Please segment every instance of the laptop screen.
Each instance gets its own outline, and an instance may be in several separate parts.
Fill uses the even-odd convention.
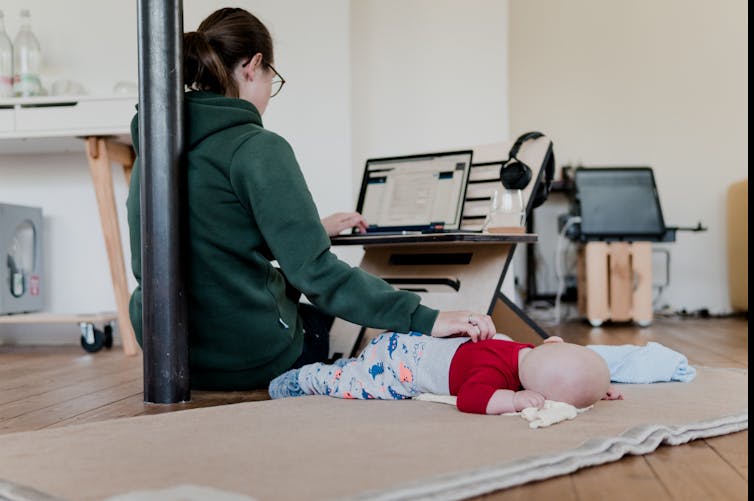
[[[581,233],[583,238],[622,238],[657,237],[665,233],[665,226],[652,170],[648,167],[616,167],[614,168],[580,168],[575,170],[574,181],[577,200],[580,208],[581,224]]]
[[[466,189],[472,158],[472,150],[466,150],[367,160],[356,211],[362,214],[369,224],[368,232],[435,231],[456,230],[460,228]]]

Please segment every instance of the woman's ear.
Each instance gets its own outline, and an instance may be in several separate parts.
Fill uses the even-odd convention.
[[[257,77],[258,73],[261,68],[263,58],[261,53],[256,53],[246,64],[242,66],[242,74],[246,80],[252,81]]]

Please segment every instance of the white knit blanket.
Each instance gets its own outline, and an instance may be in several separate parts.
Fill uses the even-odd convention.
[[[563,421],[573,419],[580,413],[590,409],[592,406],[587,407],[582,409],[578,409],[567,403],[549,400],[546,400],[544,406],[540,408],[531,407],[523,409],[522,411],[502,414],[504,416],[519,416],[529,422],[529,427],[533,429],[550,426]],[[457,397],[448,395],[441,395],[426,393],[416,396],[416,400],[442,403],[456,406]]]

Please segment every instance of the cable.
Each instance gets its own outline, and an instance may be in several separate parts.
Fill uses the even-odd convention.
[[[565,278],[561,272],[561,244],[565,239],[565,235],[568,229],[574,224],[582,222],[580,216],[571,216],[565,223],[559,233],[556,245],[554,264],[555,264],[555,273],[557,281],[557,286],[555,296],[554,316],[553,325],[558,325],[560,322],[560,299],[565,283]]]
[[[655,285],[652,287],[657,289],[657,293],[655,297],[654,297],[652,301],[653,309],[657,310],[657,305],[659,301],[660,300],[664,289],[664,285]]]

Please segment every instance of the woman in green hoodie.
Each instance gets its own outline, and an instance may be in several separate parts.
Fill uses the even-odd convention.
[[[279,92],[285,82],[273,66],[273,47],[269,31],[257,18],[243,9],[223,8],[208,16],[196,31],[184,34],[187,137],[189,269],[189,331],[191,386],[198,389],[235,390],[265,388],[271,379],[293,367],[318,361],[307,352],[299,302],[301,292],[322,311],[360,325],[399,332],[414,331],[434,336],[469,335],[475,340],[491,338],[496,332],[490,316],[467,311],[439,312],[420,304],[419,295],[397,290],[379,278],[341,262],[330,250],[329,237],[353,226],[364,228],[366,223],[358,213],[340,213],[321,220],[290,145],[282,137],[263,128],[261,117],[271,98]],[[140,235],[139,168],[133,170],[127,204],[133,269],[138,285],[130,299],[130,315],[138,341],[142,342],[141,246]],[[138,160],[138,122],[136,116],[132,122],[132,137]],[[326,332],[306,331],[306,338],[326,337]],[[326,349],[318,357],[327,357]]]

